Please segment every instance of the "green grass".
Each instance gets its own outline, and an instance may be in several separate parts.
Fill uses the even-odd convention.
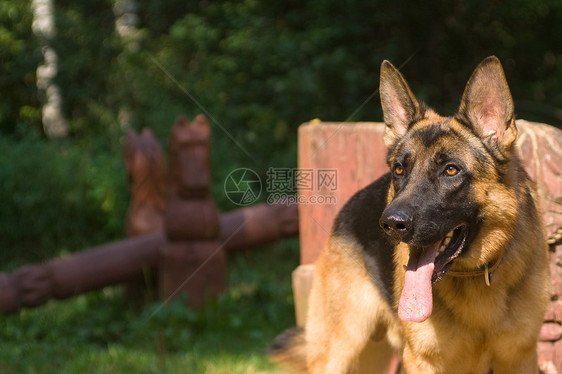
[[[218,300],[209,300],[204,308],[196,310],[185,308],[181,299],[166,305],[154,303],[136,311],[128,306],[119,287],[111,287],[63,301],[52,301],[44,306],[0,317],[0,373],[214,373],[256,373],[274,371],[275,367],[269,363],[263,352],[276,334],[294,323],[293,305],[289,275],[298,262],[298,241],[292,239],[255,251],[229,256],[229,288]]]

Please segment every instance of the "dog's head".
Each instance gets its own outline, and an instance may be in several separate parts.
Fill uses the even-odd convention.
[[[389,150],[387,160],[392,176],[387,205],[380,219],[382,229],[394,243],[406,243],[409,251],[405,283],[399,313],[402,320],[423,321],[432,313],[431,285],[444,277],[453,264],[456,268],[475,269],[497,259],[504,237],[494,237],[495,226],[509,227],[502,219],[513,222],[515,214],[515,202],[509,190],[509,167],[517,132],[515,124],[512,98],[499,60],[495,57],[488,57],[476,69],[467,83],[457,115],[450,117],[442,117],[417,100],[399,71],[386,60],[381,66],[380,94],[386,127],[385,143]]]

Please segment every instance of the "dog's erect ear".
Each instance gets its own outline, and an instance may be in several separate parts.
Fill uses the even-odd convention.
[[[424,112],[423,107],[414,96],[405,80],[401,74],[389,61],[385,60],[381,65],[380,86],[381,105],[382,105],[384,121],[386,125],[386,129],[384,139],[386,146],[389,147],[398,139],[405,134],[411,124],[423,118]]]
[[[495,143],[503,147],[509,147],[516,138],[517,134],[514,117],[513,100],[499,59],[493,55],[482,61],[474,71],[465,88],[459,110],[459,117],[466,123],[470,124],[484,141]]]

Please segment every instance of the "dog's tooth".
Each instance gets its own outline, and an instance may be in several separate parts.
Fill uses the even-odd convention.
[[[450,242],[451,240],[451,236],[448,234],[443,240],[438,250],[438,253],[443,253]]]
[[[446,238],[450,239],[450,237],[451,239],[454,233],[454,230],[451,230],[446,236]]]

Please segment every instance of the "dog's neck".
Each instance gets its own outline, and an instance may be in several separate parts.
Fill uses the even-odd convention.
[[[504,254],[503,252],[496,261],[492,263],[488,263],[482,268],[471,271],[448,271],[447,275],[451,275],[451,276],[460,278],[484,276],[484,280],[487,286],[491,285],[492,276],[493,272],[499,267]]]

